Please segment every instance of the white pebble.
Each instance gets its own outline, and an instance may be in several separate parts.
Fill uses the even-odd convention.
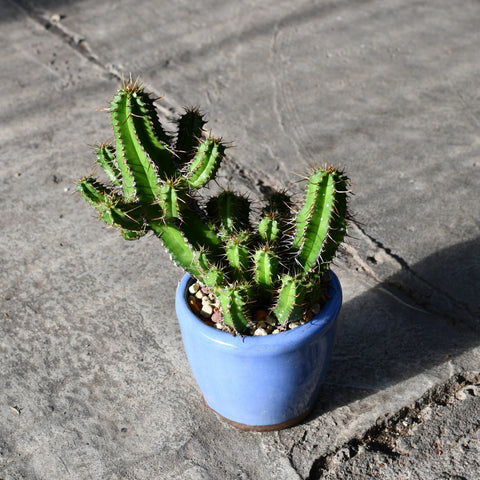
[[[195,283],[191,285],[190,284],[189,291],[191,294],[195,294],[199,289],[199,284],[197,283]]]
[[[268,335],[267,331],[263,328],[257,328],[254,332],[253,336],[264,336]]]
[[[202,308],[199,314],[206,318],[208,318],[212,315],[213,311],[213,309],[210,305],[206,304],[205,304],[201,306],[203,307]]]
[[[456,400],[464,401],[467,397],[465,391],[461,390],[457,392],[456,391],[455,397],[458,399]]]

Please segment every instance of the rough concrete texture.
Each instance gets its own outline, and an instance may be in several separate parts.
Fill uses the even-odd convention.
[[[361,439],[355,439],[337,451],[317,460],[314,466],[315,477],[327,479],[372,477],[376,478],[417,479],[430,478],[450,480],[460,480],[477,477],[480,470],[480,458],[478,454],[480,443],[480,375],[460,375],[440,386],[429,390],[422,398],[413,405],[402,409],[394,416],[370,429]]]
[[[196,2],[4,0],[0,3],[0,120],[0,230],[0,479],[273,479],[368,478],[477,479],[479,472],[478,414],[480,246],[479,168],[480,132],[480,4],[475,0],[261,1],[200,0]],[[107,105],[122,75],[140,75],[149,90],[166,97],[158,105],[163,119],[185,104],[199,105],[208,115],[213,132],[236,144],[222,180],[259,198],[269,186],[288,186],[299,194],[302,187],[295,177],[314,161],[344,165],[355,184],[351,205],[356,214],[349,244],[335,265],[344,289],[344,303],[334,358],[315,410],[302,425],[276,433],[242,433],[225,424],[204,407],[185,358],[174,310],[174,291],[183,272],[173,266],[154,237],[128,244],[115,232],[104,229],[74,191],[74,181],[93,169],[92,145],[112,137],[107,113],[95,110]]]

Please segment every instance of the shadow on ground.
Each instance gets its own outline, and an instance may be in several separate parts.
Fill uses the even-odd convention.
[[[75,3],[79,0],[47,0],[34,2],[27,0],[12,0],[7,2],[0,2],[0,24],[4,23],[17,21],[23,17],[28,16],[32,13],[37,13],[43,11],[51,11],[55,14],[60,14],[59,9],[61,10],[62,6]]]
[[[452,361],[461,354],[480,345],[480,325],[478,300],[480,288],[480,237],[475,240],[461,243],[432,255],[415,265],[410,272],[401,272],[343,305],[338,333],[333,356],[325,382],[315,409],[310,418],[319,416],[328,411],[355,401],[427,371],[436,366]],[[409,288],[412,283],[417,285],[417,291],[411,295],[399,297],[393,286],[401,284]]]

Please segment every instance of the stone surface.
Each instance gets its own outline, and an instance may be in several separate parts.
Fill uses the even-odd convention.
[[[480,442],[480,397],[479,374],[458,377],[441,388],[433,389],[420,401],[408,408],[404,409],[386,425],[375,426],[361,441],[353,442],[329,458],[317,463],[316,472],[309,478],[338,479],[370,478],[399,479],[417,479],[430,478],[450,480],[463,480],[477,477],[480,470],[480,458],[479,454]]]
[[[444,406],[428,396],[427,392],[479,371],[480,212],[478,203],[480,99],[477,86],[479,74],[480,5],[475,1],[359,1],[174,2],[6,0],[0,4],[1,85],[0,172],[0,293],[0,476],[2,480],[67,478],[122,479],[297,479],[334,478],[338,471],[350,479],[383,472],[386,478],[454,478],[471,478],[478,465],[478,396],[468,393]],[[335,265],[345,291],[335,355],[314,413],[300,425],[277,433],[239,433],[205,408],[188,367],[174,313],[174,291],[183,272],[174,267],[154,237],[127,243],[115,232],[103,228],[75,191],[74,181],[93,170],[92,145],[112,137],[107,113],[96,110],[107,105],[123,74],[142,75],[148,89],[166,98],[158,104],[163,119],[182,105],[197,104],[208,114],[212,131],[235,144],[223,180],[258,197],[271,186],[290,186],[298,194],[302,187],[295,176],[315,160],[344,165],[354,182],[353,208],[356,213],[351,242]],[[390,463],[386,452],[368,450],[368,432],[380,422],[395,431],[388,419],[400,418],[404,408],[428,397],[422,404],[422,419],[398,445],[409,453],[401,457],[404,467]],[[445,454],[429,453],[436,442]],[[440,424],[449,426],[439,439]],[[456,474],[451,467],[464,462]]]

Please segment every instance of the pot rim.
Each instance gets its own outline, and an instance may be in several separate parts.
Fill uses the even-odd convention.
[[[188,321],[189,327],[197,329],[199,334],[206,336],[215,342],[230,347],[235,347],[245,349],[254,349],[258,348],[267,349],[278,347],[287,348],[309,340],[313,335],[317,335],[320,330],[328,330],[336,319],[342,303],[342,292],[340,283],[335,273],[329,269],[330,281],[328,290],[329,298],[319,313],[309,321],[291,330],[263,336],[247,336],[233,335],[210,326],[205,323],[191,311],[186,300],[188,284],[193,277],[187,273],[182,278],[177,288],[175,301],[176,305],[177,315],[182,315],[184,321]]]

